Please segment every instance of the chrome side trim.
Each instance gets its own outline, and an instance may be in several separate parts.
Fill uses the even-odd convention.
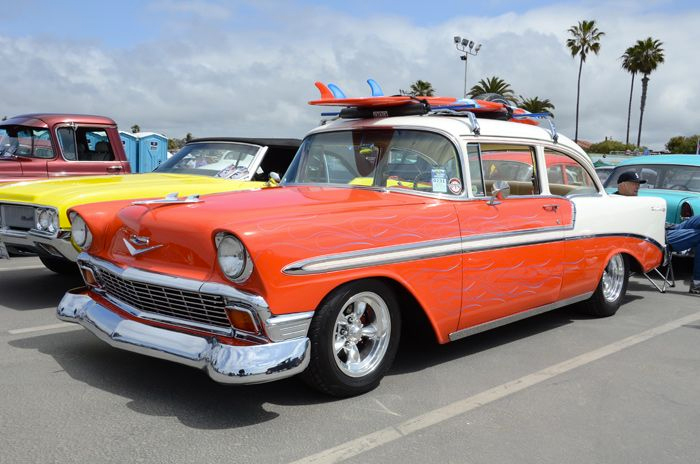
[[[351,252],[320,256],[294,262],[284,267],[281,272],[288,275],[308,275],[389,264],[498,249],[511,248],[598,237],[621,236],[631,237],[650,242],[663,251],[664,246],[649,237],[634,234],[612,233],[581,235],[565,237],[559,233],[573,230],[573,225],[484,234],[394,246],[376,248]]]
[[[637,234],[627,233],[601,233],[597,234],[589,234],[567,237],[566,236],[565,241],[577,240],[581,240],[593,238],[612,237],[622,237],[633,238],[648,242],[657,247],[662,253],[666,249],[666,245],[660,243],[653,238]]]
[[[460,254],[462,250],[462,239],[458,237],[396,246],[381,247],[373,249],[317,257],[295,262],[283,268],[282,272],[289,275],[302,275],[336,271],[376,265],[390,264],[392,263]]]
[[[574,297],[552,303],[525,311],[464,329],[454,332],[449,335],[449,340],[454,341],[485,331],[527,318],[533,316],[575,303],[586,300],[592,296],[594,292],[587,292],[587,293]]]
[[[227,384],[252,384],[273,381],[295,375],[303,371],[309,365],[310,339],[304,337],[279,342],[245,346],[237,346],[222,344],[213,337],[203,337],[155,327],[122,317],[99,304],[90,297],[86,288],[72,290],[66,293],[57,308],[57,317],[63,321],[80,324],[99,338],[113,347],[205,370],[213,380]]]

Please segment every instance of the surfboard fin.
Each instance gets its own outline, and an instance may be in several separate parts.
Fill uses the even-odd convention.
[[[371,89],[371,96],[384,96],[384,94],[381,88],[377,82],[373,79],[369,78],[371,79],[367,79],[367,83],[368,83]]]
[[[336,85],[330,82],[327,86],[330,90],[332,93],[334,98],[347,98],[347,97],[343,91]]]
[[[321,100],[331,99],[335,98],[333,94],[329,88],[326,85],[319,81],[316,81],[314,84],[320,92],[321,96]]]

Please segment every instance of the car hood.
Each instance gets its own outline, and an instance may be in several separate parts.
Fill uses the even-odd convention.
[[[70,177],[65,178],[12,183],[6,185],[0,184],[0,202],[12,202],[54,207],[59,210],[61,227],[70,227],[65,213],[68,208],[82,204],[115,200],[163,197],[168,194],[177,192],[181,196],[197,194],[206,194],[245,189],[261,188],[267,186],[265,182],[238,181],[204,176],[160,173]]]
[[[97,210],[103,205],[87,205],[75,209],[86,218],[91,229],[90,218],[101,216],[111,219],[108,224],[96,225],[94,245],[91,254],[128,266],[203,280],[208,278],[216,262],[216,251],[213,244],[215,234],[220,231],[231,232],[241,239],[252,254],[253,260],[265,260],[270,249],[274,248],[284,255],[286,250],[292,255],[308,253],[315,254],[325,248],[327,252],[340,252],[341,248],[359,246],[367,241],[369,236],[381,235],[380,231],[390,223],[403,232],[405,241],[419,241],[422,234],[431,235],[441,227],[438,221],[443,218],[426,218],[426,225],[406,218],[409,212],[417,212],[418,205],[435,201],[421,196],[357,188],[298,187],[281,187],[252,192],[234,192],[203,197],[199,203],[164,204],[134,204],[118,209],[120,204],[104,204],[104,211]],[[125,243],[135,236],[159,248],[133,256]],[[345,238],[338,244],[339,237],[354,237],[354,244]]]

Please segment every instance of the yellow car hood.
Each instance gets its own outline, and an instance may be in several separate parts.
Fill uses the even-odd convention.
[[[66,212],[68,208],[78,205],[105,201],[131,199],[158,198],[176,192],[181,196],[196,194],[205,194],[229,191],[262,188],[267,186],[267,182],[238,181],[205,176],[161,173],[148,173],[142,174],[71,177],[56,179],[38,180],[0,185],[0,202],[24,203],[28,204],[54,207],[58,209],[61,229],[70,227]]]

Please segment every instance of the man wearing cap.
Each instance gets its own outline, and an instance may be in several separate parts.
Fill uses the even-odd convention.
[[[645,180],[640,178],[637,172],[631,171],[627,171],[629,172],[624,172],[619,176],[617,181],[618,187],[618,191],[614,192],[614,194],[622,195],[627,196],[637,196],[641,184],[648,182]]]
[[[695,253],[693,271],[693,279],[690,285],[689,293],[700,295],[700,215],[696,215],[679,224],[667,224],[666,236],[666,240],[672,251],[682,251],[693,248]],[[618,189],[614,194],[626,196],[637,196],[641,184],[646,183],[646,180],[640,178],[638,173],[629,171],[621,174],[618,178]]]

